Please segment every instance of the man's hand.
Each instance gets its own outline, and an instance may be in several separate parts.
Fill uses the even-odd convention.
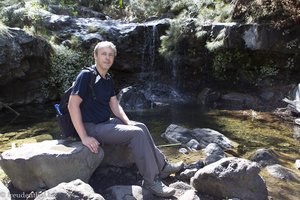
[[[87,147],[94,153],[98,153],[98,150],[100,146],[100,144],[94,137],[90,137],[89,136],[85,137],[81,139],[83,144]]]

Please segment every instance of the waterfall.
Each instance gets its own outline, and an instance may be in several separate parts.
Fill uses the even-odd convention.
[[[143,48],[142,67],[142,72],[145,73],[149,73],[153,72],[154,68],[155,68],[154,64],[155,64],[156,55],[159,42],[159,37],[157,27],[154,23],[152,26],[149,26],[145,25],[144,43]],[[154,77],[150,77],[151,79]]]
[[[253,50],[260,49],[261,47],[261,43],[260,38],[258,32],[258,25],[256,24],[252,25],[254,26],[250,26],[250,28],[244,32],[243,38],[245,42],[246,47],[251,49]]]

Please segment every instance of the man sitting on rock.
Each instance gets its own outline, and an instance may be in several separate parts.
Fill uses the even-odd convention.
[[[70,97],[68,107],[72,121],[79,136],[83,144],[93,152],[97,153],[101,143],[106,144],[115,144],[128,145],[131,149],[134,160],[143,178],[143,186],[157,196],[166,197],[174,195],[175,190],[165,185],[160,179],[168,176],[181,170],[183,166],[182,162],[171,164],[167,162],[161,151],[157,148],[147,127],[142,123],[129,120],[123,109],[120,105],[116,96],[113,82],[108,72],[113,63],[117,52],[114,44],[108,41],[98,42],[94,50],[94,56],[97,75],[95,82],[93,95],[89,86],[90,80],[90,72],[86,70],[81,71],[77,77],[75,83],[72,93]],[[110,118],[110,111],[112,111],[116,118]]]

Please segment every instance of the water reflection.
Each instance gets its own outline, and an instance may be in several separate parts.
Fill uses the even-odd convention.
[[[0,133],[6,132],[15,131],[19,129],[26,128],[32,126],[37,123],[49,121],[48,120],[55,117],[55,112],[53,108],[53,103],[48,103],[50,104],[43,104],[45,105],[39,104],[12,108],[20,114],[18,117],[15,113],[8,109],[4,108],[0,111]]]
[[[147,125],[157,144],[165,144],[165,142],[161,137],[161,135],[171,123],[191,129],[198,128],[209,128],[218,131],[241,145],[246,147],[246,150],[254,150],[260,148],[274,148],[279,151],[298,153],[299,140],[300,126],[295,127],[270,113],[255,112],[255,118],[252,110],[240,111],[216,110],[208,110],[198,105],[176,105],[161,107],[157,107],[153,109],[138,111],[127,111],[129,118],[133,120],[142,122]],[[13,123],[9,124],[14,118],[15,114],[5,109],[1,111],[0,118],[0,129],[1,133],[16,131],[25,128],[29,129],[38,123],[51,121],[55,124],[55,112],[53,106],[54,103],[43,105],[37,105],[14,108],[20,115]],[[55,135],[54,132],[49,134]]]

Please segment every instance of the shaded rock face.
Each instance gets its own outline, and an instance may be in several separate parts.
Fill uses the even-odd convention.
[[[134,163],[132,153],[129,147],[120,145],[109,145],[105,144],[101,149],[103,149],[106,155],[101,163],[101,166],[110,166],[125,167],[129,167],[133,165]]]
[[[297,77],[299,71],[295,66],[299,65],[300,58],[299,41],[298,36],[300,31],[300,27],[296,26],[288,30],[282,29],[276,29],[267,25],[228,23],[218,23],[202,26],[203,31],[207,33],[201,38],[195,37],[195,22],[192,18],[188,20],[192,28],[177,41],[175,55],[168,59],[163,58],[158,51],[161,45],[160,37],[166,34],[170,23],[168,19],[150,21],[143,23],[133,23],[116,20],[109,20],[103,14],[80,8],[83,17],[74,17],[54,6],[49,8],[51,12],[43,10],[38,15],[41,19],[39,28],[48,31],[57,38],[57,44],[71,45],[72,38],[77,38],[79,42],[83,52],[91,52],[95,44],[100,41],[109,40],[117,44],[118,55],[112,68],[113,75],[118,90],[124,87],[136,84],[147,87],[151,83],[163,83],[181,91],[196,94],[206,87],[216,87],[220,86],[232,89],[232,85],[240,87],[261,86],[279,84],[294,80],[286,77]],[[49,46],[46,42],[28,35],[22,30],[10,29],[17,34],[12,38],[0,39],[0,64],[1,68],[0,75],[0,84],[1,100],[11,104],[24,104],[45,101],[39,91],[40,85],[49,66]],[[234,55],[241,55],[250,62],[242,63],[225,63],[221,60],[226,70],[226,76],[232,76],[233,81],[216,81],[213,74],[213,67],[216,55],[220,52],[210,53],[206,46],[207,42],[214,41],[220,33],[224,33],[223,52],[229,52]],[[272,64],[276,65],[274,69],[278,70],[277,76],[256,77],[252,77],[235,72],[241,69],[240,65],[252,67],[249,71],[257,67],[257,71],[268,70]],[[246,96],[238,99],[237,103],[244,102],[252,108],[256,106],[257,99]],[[149,101],[152,94],[158,92],[156,88],[161,89],[162,84],[157,84],[144,93]],[[25,12],[21,5],[9,8],[13,10],[20,9],[20,13]],[[226,100],[234,101],[236,95],[231,95]],[[226,59],[226,54],[221,54],[220,59]],[[171,101],[174,95],[165,96]],[[165,89],[161,91],[167,94],[169,90]],[[16,19],[15,25],[22,24]]]
[[[229,158],[224,158],[201,169],[197,171],[193,178],[191,180],[192,185],[198,192],[206,194],[213,195],[219,198],[234,198],[252,200],[267,200],[268,194],[266,184],[262,178],[258,174],[260,170],[257,164],[244,159],[231,157]]]
[[[196,39],[193,32],[185,34],[178,43],[178,51],[176,55],[176,63],[172,66],[176,71],[177,76],[175,82],[178,87],[193,91],[196,88],[215,87],[213,88],[221,87],[230,89],[235,88],[252,88],[278,85],[292,81],[296,81],[299,76],[299,71],[296,66],[299,65],[299,40],[298,35],[300,31],[300,26],[294,26],[290,29],[278,29],[268,25],[229,23],[214,23],[214,24],[202,26],[202,30],[207,32],[204,36]],[[224,39],[222,42],[222,48],[218,49],[211,53],[206,49],[206,43],[217,39],[224,32]],[[213,78],[213,71],[216,67],[215,63],[219,63],[220,66],[224,71],[220,69],[215,71],[221,73],[220,78]],[[275,75],[261,72],[270,69],[275,69],[278,73]],[[188,49],[194,49],[194,54],[189,55],[184,51]],[[232,61],[228,60],[236,56],[241,58]],[[245,72],[252,71],[248,74]],[[257,70],[252,70],[257,67]]]
[[[98,154],[93,153],[80,142],[76,142],[68,144],[64,144],[63,141],[51,140],[53,141],[46,141],[38,143],[33,143],[25,145],[23,147],[11,149],[6,151],[1,154],[0,164],[3,170],[8,176],[15,187],[22,191],[38,191],[42,189],[54,187],[59,183],[71,181],[76,179],[80,179],[83,181],[88,182],[92,174],[101,162],[104,156],[103,150],[100,150]]]
[[[33,102],[42,102],[43,98],[41,90],[41,83],[45,78],[45,74],[49,69],[50,45],[44,40],[40,38],[29,35],[20,29],[15,28],[13,29],[9,29],[11,36],[3,37],[0,38],[0,92],[1,94],[0,101],[11,104],[25,104]]]

